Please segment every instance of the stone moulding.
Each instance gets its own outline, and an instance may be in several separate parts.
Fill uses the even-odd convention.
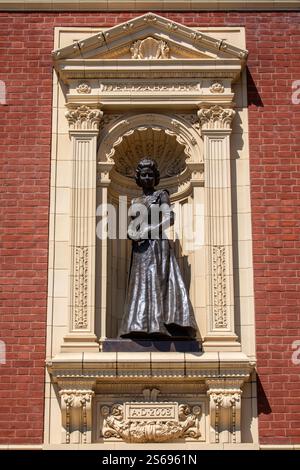
[[[173,0],[155,0],[151,2],[151,8],[157,10],[162,9],[176,11],[220,11],[224,10],[229,11],[246,11],[257,10],[270,11],[299,10],[299,4],[298,0],[283,1],[281,0],[250,0],[246,1],[234,0],[213,0],[209,1],[205,0],[195,0],[191,2],[182,1],[175,4]],[[0,0],[0,10],[9,11],[74,11],[74,0],[65,0],[62,2],[59,0],[43,0],[39,1],[33,0],[14,0],[12,1]],[[76,11],[107,11],[108,7],[108,0],[78,0],[76,3]],[[126,11],[147,11],[149,8],[149,3],[142,0],[137,0],[133,2],[126,3]],[[124,10],[124,0],[119,0],[112,3],[109,7],[109,11],[120,11]]]
[[[155,51],[154,58],[167,58],[169,48],[172,42],[185,44],[185,48],[194,51],[196,57],[200,54],[203,59],[203,53],[202,48],[205,48],[207,58],[215,58],[216,50],[225,51],[225,58],[237,58],[245,61],[249,51],[237,47],[224,40],[218,38],[214,38],[204,33],[196,31],[180,23],[172,22],[167,18],[151,13],[147,13],[141,16],[138,16],[125,23],[122,23],[110,28],[104,32],[101,31],[88,38],[75,42],[71,45],[53,51],[52,54],[55,61],[63,59],[67,57],[85,57],[89,56],[91,50],[97,49],[98,54],[106,54],[108,50],[113,51],[116,47],[117,40],[119,49],[123,46],[125,42],[132,47],[132,42],[131,38],[134,33],[138,35],[137,40],[142,41],[133,46],[133,58],[140,58],[140,46],[144,46],[148,50],[147,56],[153,57],[153,51],[158,46],[159,52]],[[156,44],[149,39],[155,40],[157,33],[162,33],[169,38],[170,42],[158,40]],[[173,39],[173,35],[176,35],[176,40]],[[120,43],[120,38],[125,38]],[[147,44],[142,42],[147,40]]]
[[[129,357],[127,353],[89,353],[87,360],[84,353],[77,353],[59,354],[46,363],[48,370],[55,382],[65,381],[92,380],[96,381],[105,379],[110,380],[115,377],[130,379],[134,377],[143,380],[143,378],[166,378],[182,380],[186,378],[204,381],[213,378],[228,380],[235,379],[246,381],[255,366],[255,362],[251,360],[243,353],[239,352],[217,353],[167,353],[163,354],[157,353],[143,353],[141,358],[141,353],[130,353]]]

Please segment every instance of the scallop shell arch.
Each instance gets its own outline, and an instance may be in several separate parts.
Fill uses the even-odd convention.
[[[159,127],[146,127],[138,127],[133,130],[128,131],[114,143],[113,151],[113,158],[115,162],[114,169],[120,174],[130,178],[134,178],[136,166],[141,159],[146,156],[156,160],[160,170],[161,178],[176,176],[180,175],[184,170],[186,166],[185,160],[190,156],[183,142],[180,142],[176,135],[167,133],[167,131]]]
[[[109,122],[102,132],[100,146],[98,152],[98,163],[101,169],[101,164],[110,164],[112,168],[110,176],[112,192],[120,193],[120,189],[127,188],[127,193],[134,195],[137,189],[134,179],[134,171],[139,160],[145,156],[149,156],[157,161],[161,176],[161,185],[167,185],[171,193],[177,196],[189,193],[191,173],[189,166],[194,163],[203,164],[203,142],[198,132],[193,128],[191,123],[183,117],[171,114],[148,113],[135,115],[125,115]]]

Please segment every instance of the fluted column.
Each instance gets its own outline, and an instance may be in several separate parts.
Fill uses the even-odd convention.
[[[205,183],[205,229],[207,252],[206,282],[207,290],[207,330],[203,345],[205,350],[229,350],[233,351],[240,350],[240,345],[237,341],[234,325],[234,307],[232,241],[231,178],[230,145],[231,123],[236,111],[232,109],[223,107],[219,105],[204,105],[198,112],[198,116],[204,141]]]
[[[75,109],[71,109],[65,114],[69,124],[69,133],[73,146],[73,169],[71,195],[71,233],[70,238],[71,248],[70,291],[70,309],[69,332],[64,338],[64,343],[61,351],[98,351],[99,347],[95,333],[95,269],[96,247],[96,171],[97,139],[99,131],[99,125],[103,112],[97,109],[82,105]]]

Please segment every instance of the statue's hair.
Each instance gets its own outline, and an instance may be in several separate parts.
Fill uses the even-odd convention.
[[[160,174],[156,161],[150,158],[146,157],[139,161],[137,168],[136,169],[135,180],[137,184],[137,185],[141,186],[140,181],[140,174],[142,170],[143,169],[148,168],[152,170],[154,174],[155,178],[155,186],[159,184],[160,178]]]

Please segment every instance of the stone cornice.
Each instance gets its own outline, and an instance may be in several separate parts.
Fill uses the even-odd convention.
[[[143,63],[138,63],[132,60],[124,60],[120,61],[114,60],[99,60],[65,59],[56,63],[55,67],[63,81],[67,82],[72,79],[128,79],[132,78],[139,79],[147,79],[151,71],[151,78],[201,78],[205,77],[210,78],[230,78],[233,80],[239,76],[241,69],[241,65],[238,59],[221,59],[215,60],[211,59],[205,60],[189,59],[185,59],[184,62],[179,59],[169,60],[168,61],[144,60]],[[119,64],[123,68],[121,69],[115,66]]]
[[[215,352],[203,353],[152,353],[148,352],[142,353],[110,353],[100,352],[98,353],[78,353],[60,354],[47,363],[47,367],[55,382],[63,383],[65,381],[69,383],[78,381],[103,380],[110,381],[115,378],[122,379],[136,379],[163,378],[169,380],[187,379],[192,380],[224,379],[244,381],[248,379],[251,372],[255,368],[255,363],[243,353],[219,353]]]
[[[299,10],[299,0],[248,0],[244,1],[238,0],[221,0],[215,1],[195,0],[192,2],[181,0],[155,0],[151,2],[140,0],[128,3],[127,0],[110,1],[104,0],[78,0],[75,2],[72,0],[66,0],[62,2],[59,0],[47,0],[43,1],[29,0],[14,0],[12,1],[0,0],[0,11],[83,11],[148,11],[150,2],[152,10],[183,11],[220,11],[224,10],[229,11],[264,11],[278,11]]]

